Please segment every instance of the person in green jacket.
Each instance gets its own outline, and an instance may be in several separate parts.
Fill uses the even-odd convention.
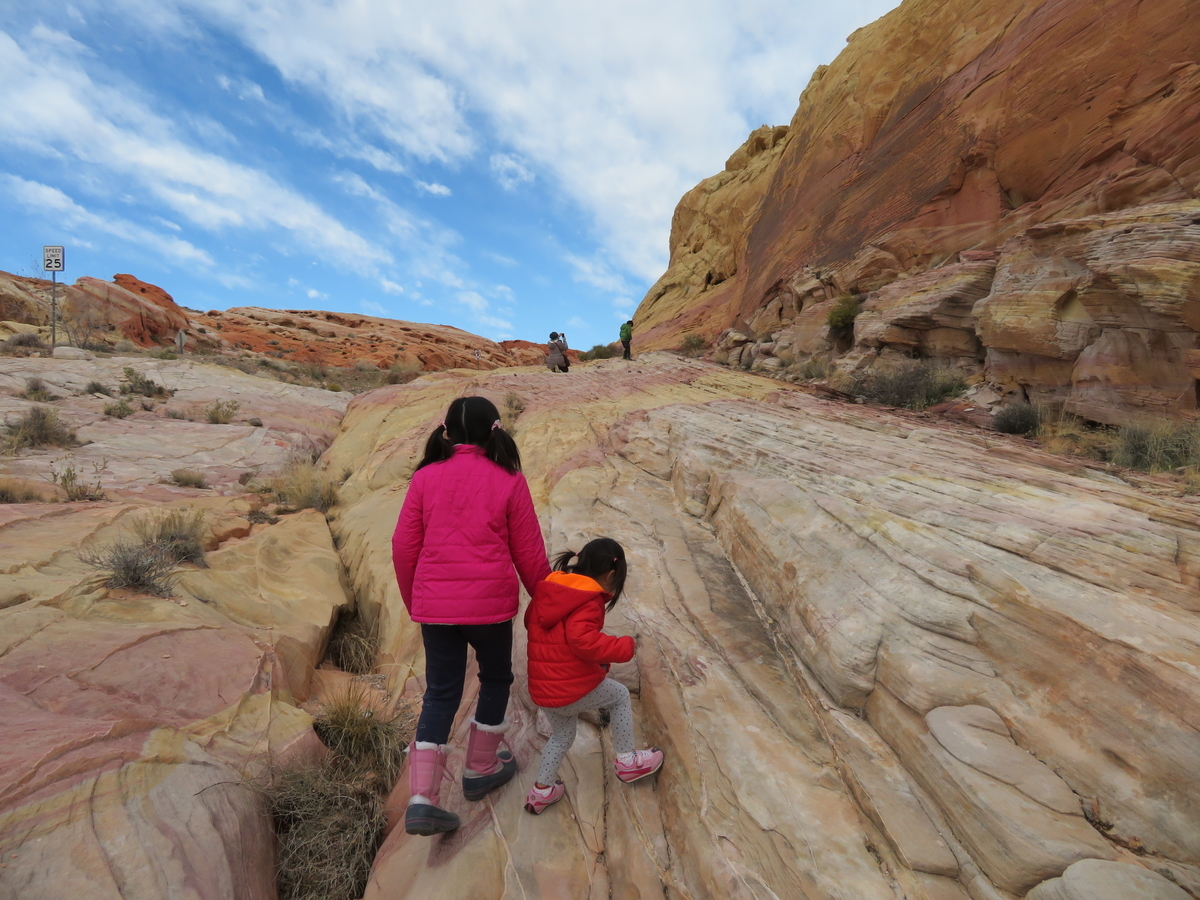
[[[630,320],[620,326],[620,339],[624,349],[623,359],[632,360],[631,351],[632,328],[633,322]]]

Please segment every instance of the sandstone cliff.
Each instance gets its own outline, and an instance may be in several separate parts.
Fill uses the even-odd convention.
[[[788,128],[758,129],[717,175],[685,194],[672,222],[670,267],[647,294],[634,319],[639,347],[674,347],[686,331],[712,338],[732,327],[740,335],[718,348],[747,365],[770,358],[837,356],[843,370],[883,365],[914,356],[941,359],[991,380],[1005,392],[1057,403],[1089,419],[1117,423],[1140,411],[1192,412],[1196,409],[1200,284],[1200,41],[1197,0],[1103,0],[1097,3],[1023,0],[967,5],[945,0],[911,0],[856,34],[833,63],[816,71]],[[863,314],[850,346],[841,345],[824,324],[834,299],[842,295],[864,295]]]

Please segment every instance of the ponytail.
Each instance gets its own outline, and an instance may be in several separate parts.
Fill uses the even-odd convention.
[[[494,404],[483,397],[459,397],[450,404],[444,420],[427,440],[423,456],[416,469],[448,459],[453,455],[455,444],[473,444],[482,448],[487,458],[511,473],[521,472],[521,464],[519,451],[514,440],[500,426],[500,415]]]
[[[611,610],[616,604],[622,593],[627,575],[627,566],[624,550],[618,542],[610,538],[597,538],[587,543],[579,553],[568,550],[555,557],[553,567],[555,571],[568,572],[594,578],[598,578],[613,572],[611,597],[605,609]],[[578,561],[574,565],[570,564],[571,559],[577,557]]]

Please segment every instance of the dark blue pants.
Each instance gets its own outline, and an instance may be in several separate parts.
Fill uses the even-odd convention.
[[[475,715],[476,721],[486,725],[499,725],[504,721],[511,687],[514,679],[511,660],[512,650],[513,619],[500,623],[481,625],[421,625],[426,661],[426,687],[415,739],[440,744],[447,742],[463,694],[466,673],[468,645],[475,650],[480,686]]]

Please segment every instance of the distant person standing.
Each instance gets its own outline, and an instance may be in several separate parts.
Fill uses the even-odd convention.
[[[565,333],[551,332],[547,349],[546,364],[551,371],[560,371],[565,373],[569,371],[569,360],[566,355],[567,345]]]
[[[631,351],[632,329],[633,323],[631,319],[620,326],[620,339],[624,349],[623,359],[632,360]]]

